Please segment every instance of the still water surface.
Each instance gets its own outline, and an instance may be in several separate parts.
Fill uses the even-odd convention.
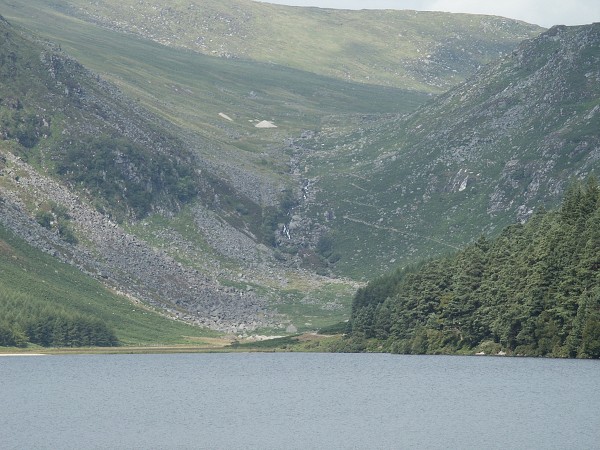
[[[249,354],[105,355],[55,356],[0,358],[0,448],[31,449],[188,449],[396,449],[411,448],[434,449],[589,449],[600,448],[600,361],[359,354]]]

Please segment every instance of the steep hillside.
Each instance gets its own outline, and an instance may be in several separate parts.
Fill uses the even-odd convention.
[[[526,219],[538,205],[556,205],[570,179],[584,177],[600,168],[600,24],[578,27],[556,27],[533,40],[524,42],[511,54],[484,68],[468,81],[427,104],[410,116],[383,119],[363,117],[353,122],[332,121],[330,127],[308,139],[295,141],[299,167],[310,168],[305,174],[310,192],[290,226],[300,240],[306,224],[318,222],[329,230],[331,254],[338,253],[336,267],[341,273],[357,275],[377,272],[421,258],[450,251],[482,233],[492,233],[504,224]]]
[[[216,334],[169,318],[149,308],[107,288],[101,283],[81,273],[78,269],[63,263],[57,263],[55,258],[34,248],[0,225],[0,346],[24,346],[29,342],[54,346],[121,345],[142,345],[196,343],[198,338]]]
[[[216,58],[185,50],[166,47],[138,37],[109,30],[64,14],[59,3],[34,0],[21,4],[0,1],[1,10],[12,22],[19,23],[32,32],[59,45],[79,62],[115,85],[137,105],[141,105],[169,124],[171,132],[187,143],[210,169],[237,191],[262,206],[276,206],[280,201],[281,190],[296,186],[296,181],[289,178],[289,157],[283,143],[288,137],[301,134],[302,130],[319,128],[323,117],[334,114],[393,113],[410,112],[429,98],[425,93],[356,83],[315,75],[309,72],[266,63]],[[266,120],[277,128],[260,128],[255,126]]]
[[[373,281],[355,296],[350,327],[354,347],[365,339],[376,339],[368,345],[374,348],[382,344],[387,351],[403,353],[447,353],[462,352],[507,353],[537,356],[600,358],[600,189],[596,178],[591,178],[587,182],[571,186],[559,211],[535,213],[527,223],[513,225],[503,230],[499,237],[490,241],[482,238],[449,258],[430,261],[407,270],[400,270]]]
[[[153,116],[126,99],[118,90],[58,51],[34,41],[2,19],[0,24],[2,44],[0,48],[0,96],[2,103],[0,110],[0,222],[29,243],[111,286],[187,320],[214,328],[229,329],[270,324],[272,314],[254,293],[224,287],[211,275],[183,266],[171,257],[127,233],[117,222],[146,216],[150,212],[172,215],[186,202],[196,204],[227,191],[227,187],[198,165],[191,151]]]
[[[139,94],[140,102],[133,101],[113,84],[86,69],[62,51],[3,21],[5,75],[2,79],[2,137],[0,144],[0,197],[4,199],[0,221],[31,244],[75,266],[99,280],[188,321],[223,330],[243,332],[265,326],[285,328],[293,321],[300,330],[328,324],[347,318],[354,282],[315,277],[314,273],[282,267],[268,246],[273,238],[273,228],[294,197],[283,188],[291,183],[285,146],[274,146],[290,132],[257,128],[246,118],[269,117],[256,112],[264,109],[299,128],[318,122],[320,104],[328,114],[342,106],[359,109],[379,102],[383,108],[419,100],[394,89],[352,85],[290,70],[274,71],[266,65],[229,62],[162,47],[134,39],[123,42],[120,35],[88,25],[73,29],[52,21],[47,28],[67,39],[78,39],[86,44],[81,51],[102,67],[107,55],[127,60],[112,77],[119,83],[136,63],[140,74],[129,78],[123,87]],[[240,99],[235,113],[229,109],[230,97],[215,96],[221,90],[213,85],[226,66],[234,68],[226,74]],[[179,74],[181,83],[190,83],[195,89],[190,95],[172,95],[171,78]],[[182,118],[194,113],[194,129],[167,121],[172,114]],[[252,86],[269,86],[272,82],[278,88],[248,96]],[[138,90],[151,80],[159,89]],[[219,116],[217,111],[228,111],[233,121]],[[33,127],[26,126],[23,116],[32,117]],[[64,79],[77,88],[66,92]],[[239,147],[230,146],[222,139],[232,139]],[[173,167],[190,177],[173,174]],[[97,39],[104,40],[106,47],[97,45]],[[296,102],[283,101],[293,94]],[[322,102],[313,89],[324,94]]]
[[[301,184],[288,178],[289,156],[282,146],[286,138],[320,128],[322,119],[328,115],[396,113],[409,112],[427,99],[426,93],[439,92],[459,82],[482,64],[511,49],[523,38],[537,34],[542,29],[506,19],[463,15],[404,12],[353,12],[284,7],[248,1],[206,2],[170,2],[168,6],[152,2],[30,1],[23,3],[0,1],[3,15],[59,45],[80,62],[113,83],[149,110],[178,127],[176,132],[201,154],[205,164],[254,202],[271,206],[278,204],[280,191],[285,187],[300,191]],[[241,58],[204,57],[136,38],[141,35],[169,45],[177,38],[178,45],[210,55],[221,54],[184,44],[191,35],[194,42],[200,32],[203,42],[229,42]],[[396,81],[380,83],[397,88],[376,89],[365,83],[367,75],[374,84],[380,73],[411,70]],[[252,38],[228,29],[228,24],[237,29],[240,20]],[[254,125],[266,119],[278,127],[258,130]],[[130,31],[136,35],[109,31],[112,29]],[[337,75],[337,80],[313,74]],[[339,72],[344,71],[358,72],[350,76]],[[91,25],[90,21],[102,24],[103,28]],[[402,36],[390,41],[401,29]]]
[[[0,51],[0,133],[2,140],[25,160],[58,176],[71,185],[79,187],[89,193],[106,209],[119,216],[143,216],[152,210],[177,210],[183,202],[195,196],[201,184],[201,178],[191,169],[193,156],[180,140],[162,126],[159,121],[123,97],[114,86],[105,83],[74,60],[51,46],[43,46],[26,37],[0,17],[1,46]]]
[[[520,41],[540,33],[542,28],[505,18],[458,14],[409,11],[357,11],[290,7],[246,0],[172,1],[167,4],[158,0],[93,1],[85,0],[63,1],[62,11],[113,29],[134,33],[169,46],[179,46],[209,55],[269,62],[346,80],[406,88],[439,93],[463,80],[479,66],[511,50]]]

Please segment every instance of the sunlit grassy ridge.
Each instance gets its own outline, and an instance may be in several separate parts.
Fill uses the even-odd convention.
[[[412,110],[427,98],[421,93],[403,89],[381,88],[314,75],[305,69],[294,69],[267,61],[256,62],[209,57],[182,49],[169,48],[135,36],[112,31],[61,13],[58,6],[37,0],[33,0],[25,5],[6,5],[3,14],[12,21],[23,25],[41,36],[61,45],[62,48],[84,65],[114,82],[146,107],[187,130],[200,132],[204,137],[214,135],[234,143],[249,141],[252,148],[252,138],[264,141],[249,119],[276,119],[276,124],[286,131],[316,127],[323,115],[346,113],[406,112]],[[240,134],[234,139],[226,139],[227,131]],[[219,116],[220,111],[233,119],[233,124]],[[272,141],[270,135],[266,141]]]
[[[508,51],[517,43],[540,32],[541,28],[504,18],[430,12],[365,10],[359,11],[291,7],[243,0],[172,1],[167,4],[157,0],[127,0],[119,2],[105,1],[68,0],[64,11],[113,28],[138,34],[168,45],[188,48],[202,53],[230,58],[241,58],[273,63],[347,80],[435,92],[440,92],[461,80],[476,67]]]

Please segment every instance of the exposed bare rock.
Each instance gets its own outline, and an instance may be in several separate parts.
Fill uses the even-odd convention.
[[[39,174],[28,165],[10,153],[2,153],[8,165],[23,175],[11,182],[12,188],[0,189],[0,221],[33,246],[53,255],[98,279],[152,305],[157,306],[184,320],[214,329],[230,332],[252,329],[273,324],[273,313],[267,307],[264,301],[251,291],[224,287],[215,280],[174,260],[163,251],[151,248],[145,242],[126,232],[117,224],[90,207],[62,185]],[[51,201],[66,207],[81,241],[79,245],[68,245],[55,234],[43,228],[32,219],[23,202],[24,198],[35,199],[36,204]]]

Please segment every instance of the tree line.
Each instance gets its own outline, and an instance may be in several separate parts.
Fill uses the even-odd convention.
[[[14,294],[0,294],[0,346],[26,347],[30,343],[36,344],[46,347],[117,346],[119,342],[114,332],[101,320],[91,316],[71,311],[55,305],[50,306],[42,301],[24,295]]]
[[[410,354],[467,353],[480,352],[538,356],[600,358],[600,192],[597,179],[591,176],[587,181],[573,184],[566,193],[560,208],[554,211],[539,210],[524,224],[510,225],[495,239],[480,238],[454,255],[424,262],[416,266],[399,269],[370,282],[355,295],[345,343],[348,350],[374,350]]]

